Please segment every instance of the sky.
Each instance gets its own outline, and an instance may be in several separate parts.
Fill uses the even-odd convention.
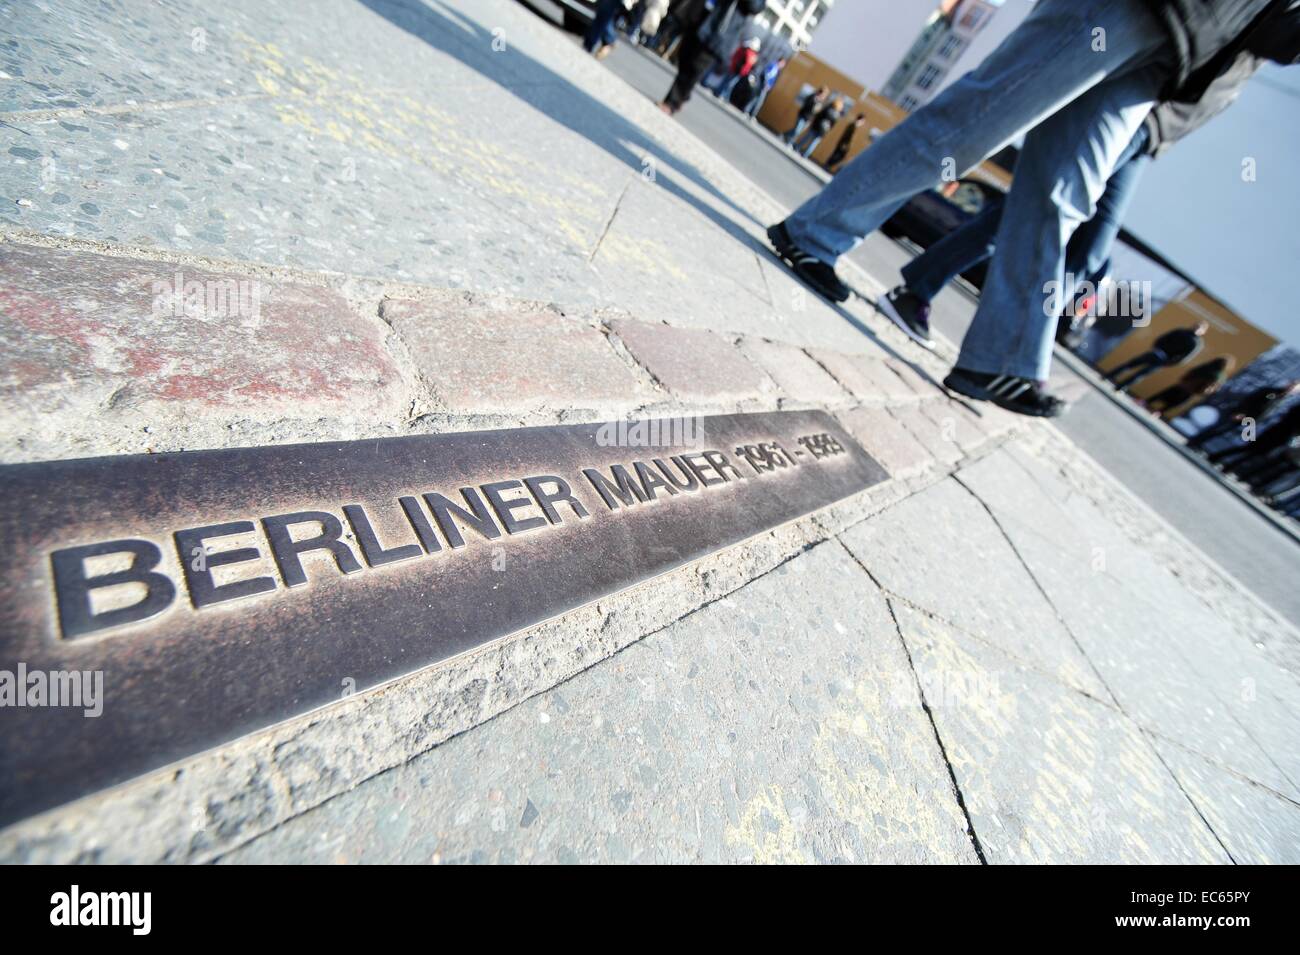
[[[1209,292],[1255,324],[1291,346],[1300,348],[1300,318],[1291,284],[1300,272],[1300,103],[1300,66],[1282,67],[1268,64],[1252,79],[1231,108],[1176,145],[1148,168],[1126,220],[1129,230],[1159,250]],[[1254,159],[1255,181],[1243,181],[1243,160]]]

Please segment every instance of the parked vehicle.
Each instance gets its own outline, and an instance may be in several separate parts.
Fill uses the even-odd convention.
[[[881,228],[886,235],[894,239],[905,238],[922,247],[926,248],[973,218],[991,201],[1001,201],[1003,193],[995,187],[977,179],[962,179],[950,199],[936,189],[916,195],[896,212]],[[982,286],[987,266],[983,262],[962,275],[978,288]]]

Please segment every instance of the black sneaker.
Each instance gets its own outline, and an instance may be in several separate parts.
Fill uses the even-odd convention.
[[[1066,410],[1066,403],[1047,393],[1039,381],[1010,375],[994,375],[954,367],[943,383],[947,389],[974,400],[989,401],[1011,412],[1034,417],[1057,417]]]
[[[930,304],[909,290],[906,285],[900,285],[877,301],[878,308],[912,339],[925,348],[934,349],[936,344],[931,337],[929,325]]]
[[[782,221],[767,228],[767,236],[777,254],[791,265],[796,274],[817,293],[834,302],[845,302],[852,292],[835,274],[834,268],[812,255],[799,249],[790,236]]]

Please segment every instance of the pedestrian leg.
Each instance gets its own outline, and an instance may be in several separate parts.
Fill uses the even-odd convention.
[[[1026,138],[996,238],[997,252],[991,260],[976,315],[964,337],[957,366],[971,371],[1043,381],[1048,378],[1057,323],[1066,299],[1064,267],[1066,244],[1078,226],[1092,218],[1115,168],[1158,99],[1167,74],[1162,67],[1147,67],[1102,81],[1033,129]]]
[[[1039,0],[1029,15],[983,62],[850,161],[826,187],[796,210],[785,222],[786,230],[800,249],[831,264],[884,222],[907,199],[942,182],[946,175],[960,175],[1103,80],[1140,69],[1168,45],[1167,32],[1142,0]],[[1094,36],[1104,29],[1108,47],[1102,52],[1093,49]]]

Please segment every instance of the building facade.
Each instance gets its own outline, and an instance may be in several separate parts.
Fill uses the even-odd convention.
[[[766,0],[765,9],[754,18],[771,35],[783,39],[793,51],[805,50],[811,41],[814,32],[834,5],[835,0]]]
[[[1003,0],[942,0],[940,6],[932,12],[916,38],[880,91],[909,113],[927,102],[943,87],[977,36],[991,21],[1002,5]]]

